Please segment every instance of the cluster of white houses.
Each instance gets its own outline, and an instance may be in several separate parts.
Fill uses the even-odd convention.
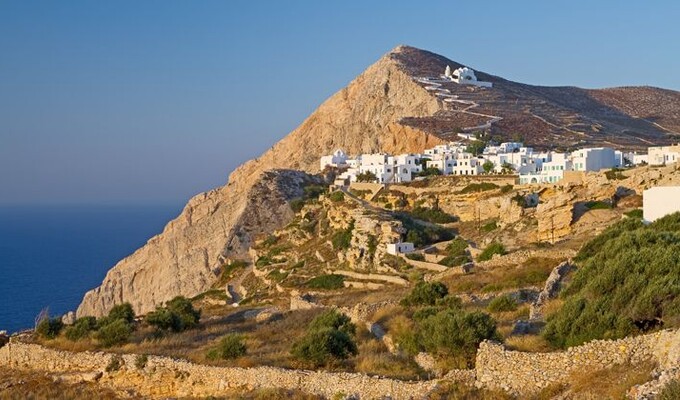
[[[459,142],[452,142],[425,150],[423,154],[408,154],[392,155],[384,153],[364,154],[351,158],[341,150],[320,158],[320,168],[333,167],[338,168],[342,171],[335,183],[339,185],[346,185],[357,180],[361,176],[375,176],[374,181],[382,184],[409,182],[426,169],[436,169],[443,175],[478,175],[486,172],[519,174],[519,184],[556,183],[563,179],[565,172],[572,171],[586,172],[641,164],[664,165],[680,161],[680,145],[656,147],[649,147],[648,154],[626,153],[606,147],[586,148],[567,153],[548,151],[537,151],[518,142],[510,142],[486,147],[480,155],[475,155],[467,151],[467,146]]]

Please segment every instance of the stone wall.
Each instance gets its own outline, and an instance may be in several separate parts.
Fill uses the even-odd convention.
[[[100,385],[117,389],[132,390],[143,396],[153,398],[218,396],[231,389],[251,390],[261,388],[286,388],[331,397],[339,393],[358,395],[361,399],[375,399],[390,396],[395,399],[406,399],[423,397],[437,386],[437,381],[410,382],[369,376],[356,373],[332,373],[320,371],[288,370],[271,367],[246,368],[205,366],[165,357],[149,356],[145,367],[139,370],[135,365],[136,355],[122,355],[122,366],[118,371],[104,372],[115,354],[86,352],[76,353],[52,350],[35,344],[26,344],[14,341],[0,349],[0,366],[21,369],[28,369],[67,374],[99,372],[96,376]]]
[[[489,388],[501,389],[516,395],[525,395],[535,393],[552,384],[559,383],[568,383],[572,374],[598,370],[616,365],[627,364],[636,365],[648,361],[657,362],[662,370],[672,368],[680,363],[680,330],[672,331],[666,330],[650,334],[611,341],[597,340],[577,347],[573,347],[564,352],[544,353],[529,353],[506,350],[503,345],[492,342],[483,342],[478,351],[476,361],[476,369],[477,385]]]

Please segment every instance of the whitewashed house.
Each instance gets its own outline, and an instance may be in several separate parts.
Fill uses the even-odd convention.
[[[566,171],[572,170],[572,164],[567,153],[550,153],[550,161],[542,162],[541,170],[534,173],[520,174],[520,184],[554,183],[556,183],[563,179],[565,170]]]
[[[588,148],[577,150],[571,154],[573,169],[575,171],[598,171],[604,169],[612,168],[622,165],[617,160],[615,152],[612,148],[601,147],[599,148]]]
[[[414,244],[410,242],[400,242],[398,243],[387,244],[387,253],[394,255],[405,254],[413,252],[415,249]]]
[[[680,186],[669,186],[665,187],[655,187],[648,189],[643,192],[643,220],[648,223],[675,212],[680,212]]]
[[[648,147],[648,163],[655,166],[664,165],[675,163],[680,160],[680,145],[675,145],[671,146],[666,146]]]
[[[453,167],[452,175],[480,175],[483,171],[482,165],[486,160],[478,158],[469,153],[462,153],[458,155],[456,166]]]
[[[457,164],[456,154],[435,154],[435,155],[428,156],[432,158],[425,160],[425,168],[435,168],[442,172],[443,175],[449,175],[453,174],[454,169]]]

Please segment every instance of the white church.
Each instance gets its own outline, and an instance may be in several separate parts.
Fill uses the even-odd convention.
[[[466,67],[462,67],[452,71],[450,66],[448,64],[443,75],[447,78],[459,84],[464,84],[482,87],[492,88],[492,82],[478,81],[474,71],[470,68]]]

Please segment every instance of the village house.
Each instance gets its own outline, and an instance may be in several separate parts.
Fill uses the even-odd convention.
[[[675,212],[680,212],[680,186],[669,186],[663,187],[653,187],[644,191],[643,194],[643,219],[647,224],[658,219]]]
[[[415,249],[414,244],[410,242],[400,242],[398,243],[387,244],[387,253],[394,255],[405,254],[413,252]]]
[[[680,145],[675,145],[671,146],[666,146],[648,147],[648,164],[654,166],[665,165],[675,163],[680,160]]]

